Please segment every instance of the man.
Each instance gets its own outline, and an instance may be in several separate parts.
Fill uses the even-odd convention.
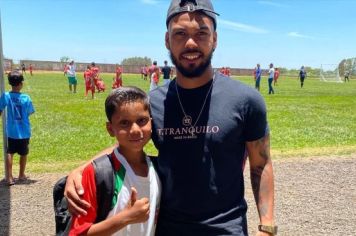
[[[261,67],[260,69],[260,64],[257,64],[257,66],[254,73],[255,79],[255,87],[259,92],[260,90],[260,83],[262,72]]]
[[[73,60],[71,60],[67,67],[66,74],[68,78],[69,90],[70,93],[76,93],[77,82],[76,73],[76,67]]]
[[[210,0],[183,1],[173,0],[169,8],[166,21],[168,31],[165,37],[165,43],[176,69],[176,79],[170,82],[169,86],[163,86],[150,92],[150,99],[153,123],[152,139],[160,154],[155,160],[156,168],[162,183],[162,192],[160,209],[155,235],[185,235],[248,235],[246,217],[247,206],[244,196],[243,166],[246,147],[249,156],[251,179],[260,219],[259,236],[275,235],[274,216],[274,179],[269,147],[269,135],[264,101],[258,92],[248,86],[213,71],[211,63],[212,55],[217,45],[216,14]],[[85,212],[77,206],[88,205],[79,199],[74,186],[80,191],[78,169],[68,177],[65,194],[72,205],[72,212],[76,214]]]
[[[172,70],[170,66],[167,65],[168,63],[165,59],[164,64],[164,68],[163,66],[161,70],[163,74],[164,84],[164,85],[169,84],[171,75],[172,74]]]
[[[273,64],[274,63],[270,63],[269,67],[268,76],[268,82],[269,90],[268,94],[274,94],[274,90],[272,84],[272,83],[274,79],[275,70]]]
[[[307,73],[304,66],[301,66],[301,68],[299,72],[299,76],[301,85],[301,88],[303,88],[305,77],[306,79]]]
[[[348,81],[349,83],[349,74],[350,74],[349,70],[345,70],[344,76],[344,80],[345,82]]]

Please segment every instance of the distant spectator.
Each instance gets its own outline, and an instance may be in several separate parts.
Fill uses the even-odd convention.
[[[268,80],[269,90],[268,94],[274,94],[274,90],[272,84],[272,83],[274,79],[275,70],[273,66],[273,63],[271,63],[269,67],[268,76]]]
[[[76,67],[73,60],[71,60],[67,67],[66,74],[68,78],[69,88],[69,92],[77,93],[76,92],[77,83],[76,72]]]
[[[307,73],[304,66],[302,66],[299,72],[300,84],[301,82],[301,88],[303,88],[305,77],[306,79]]]
[[[168,63],[165,59],[164,64],[164,68],[163,66],[161,70],[163,74],[164,85],[169,84],[171,78],[172,70],[170,66],[168,66]]]
[[[254,73],[255,79],[255,87],[259,92],[260,90],[260,83],[262,72],[261,67],[260,69],[260,64],[257,64],[257,68],[256,66]]]
[[[25,74],[26,74],[26,67],[24,63],[21,64],[22,73]]]
[[[350,73],[349,70],[345,70],[344,76],[344,80],[346,83],[346,79],[349,83],[349,77]]]

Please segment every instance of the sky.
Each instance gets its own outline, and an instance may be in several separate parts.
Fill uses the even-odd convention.
[[[78,62],[119,63],[125,58],[134,57],[148,57],[162,65],[164,60],[169,60],[168,52],[164,44],[164,38],[166,30],[165,20],[170,0],[0,0],[3,53],[5,57],[17,61],[23,59],[59,61],[61,57],[66,56]],[[296,69],[302,65],[319,68],[321,64],[337,64],[344,58],[356,57],[356,15],[353,11],[356,7],[356,0],[213,0],[215,11],[221,15],[217,17],[218,46],[215,51],[212,62],[214,67],[254,68],[256,63],[260,63],[262,68],[267,68],[270,62],[275,66]]]

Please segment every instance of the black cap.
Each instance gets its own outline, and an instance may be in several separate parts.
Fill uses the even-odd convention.
[[[219,15],[219,14],[215,12],[212,4],[210,0],[172,0],[169,8],[167,14],[166,23],[167,29],[171,19],[176,15],[184,12],[188,12],[201,11],[212,19],[214,24],[214,28],[216,29],[216,15],[220,16]]]

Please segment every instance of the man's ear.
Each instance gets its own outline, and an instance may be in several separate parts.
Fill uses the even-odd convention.
[[[217,46],[217,33],[218,32],[214,31],[213,36],[213,48],[214,52]]]
[[[165,35],[165,45],[168,50],[170,50],[169,41],[169,32],[167,31]]]
[[[110,136],[113,137],[115,136],[114,131],[113,131],[111,122],[107,121],[109,122],[106,122],[106,128]]]

